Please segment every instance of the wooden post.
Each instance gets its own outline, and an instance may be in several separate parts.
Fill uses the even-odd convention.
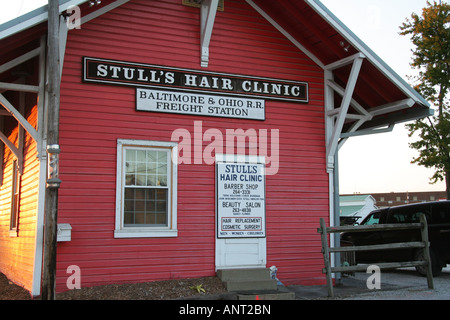
[[[427,276],[428,288],[430,289],[434,289],[434,284],[432,272],[431,258],[429,246],[427,221],[425,215],[421,214],[420,218],[421,226],[421,233],[422,241],[424,244],[424,258],[426,262],[427,260]]]
[[[325,221],[322,217],[320,220],[321,235],[322,247],[322,252],[324,257],[324,261],[326,270],[326,275],[328,291],[328,296],[330,297],[334,297],[331,269],[329,251],[328,247],[327,232]]]
[[[57,236],[58,187],[59,189],[58,169],[59,155],[59,110],[60,88],[59,24],[59,0],[49,0],[48,4],[48,105],[47,134],[47,147],[49,168],[45,198],[45,218],[44,241],[43,273],[42,278],[42,291],[41,298],[44,300],[54,300],[55,296],[56,260]]]

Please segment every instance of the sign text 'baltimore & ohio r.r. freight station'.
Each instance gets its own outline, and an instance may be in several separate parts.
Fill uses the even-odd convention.
[[[140,111],[148,111],[237,118],[260,120],[265,120],[265,100],[277,100],[308,103],[308,84],[303,82],[230,74],[167,67],[93,58],[83,57],[83,82],[129,86],[136,88],[136,109]]]

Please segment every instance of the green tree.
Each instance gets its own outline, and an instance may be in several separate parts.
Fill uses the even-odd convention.
[[[434,168],[435,172],[431,179],[431,183],[446,180],[447,199],[450,199],[450,115],[449,111],[450,67],[450,4],[427,1],[427,6],[423,8],[421,16],[413,13],[400,28],[400,35],[409,35],[414,45],[412,67],[418,70],[418,76],[409,78],[414,80],[414,87],[435,109],[435,115],[406,125],[411,138],[416,132],[421,140],[409,144],[411,148],[418,150],[419,156],[413,159],[412,162],[430,168]]]

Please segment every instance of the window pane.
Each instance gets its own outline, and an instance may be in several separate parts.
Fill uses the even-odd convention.
[[[157,201],[156,206],[157,204],[156,210],[157,208],[157,212],[164,212],[166,211],[166,207],[167,205],[166,201]]]
[[[146,151],[142,150],[136,150],[136,161],[139,162],[146,162]]]
[[[146,154],[147,158],[147,162],[156,162],[157,160],[157,151],[147,151]]]
[[[126,188],[125,191],[125,197],[126,201],[127,199],[131,199],[134,200],[134,189],[128,188]]]
[[[156,195],[156,190],[154,189],[146,189],[147,197],[148,200],[153,200],[153,202],[156,198],[155,199]]]
[[[125,225],[134,224],[134,212],[125,212],[124,219],[124,223]]]
[[[156,213],[155,216],[156,216],[155,219],[155,223],[158,224],[167,224],[167,218],[166,214],[160,213]]]
[[[145,193],[145,189],[137,188],[134,189],[135,199],[138,200],[145,200],[146,198]]]
[[[156,198],[159,200],[166,200],[167,198],[167,189],[157,189],[156,192]]]
[[[126,161],[136,161],[136,150],[127,150],[126,153]]]
[[[147,224],[156,224],[155,213],[148,213],[147,212],[146,217]]]
[[[148,163],[147,164],[147,169],[146,173],[149,174],[156,174],[156,172],[157,164],[154,162],[150,162]]]
[[[136,200],[135,203],[135,212],[145,212],[145,200]]]
[[[147,178],[147,186],[156,186],[157,184],[157,176],[155,175],[148,175]]]
[[[158,152],[158,163],[167,163],[167,152]]]
[[[165,163],[159,163],[158,166],[158,174],[167,174],[167,163],[163,162]]]
[[[162,186],[167,186],[167,175],[158,175],[158,178],[157,185]]]
[[[141,224],[145,224],[145,213],[143,212],[136,212],[135,215],[135,225],[138,224],[143,225]]]
[[[12,184],[11,208],[10,217],[10,230],[16,230],[17,226],[19,211],[20,178],[18,165],[18,161],[14,159],[13,163]]]
[[[135,162],[127,161],[126,164],[125,172],[128,173],[135,173],[136,171],[136,167]]]
[[[124,213],[124,225],[128,227],[151,226],[149,225],[160,226],[168,226],[168,189],[134,188],[127,187],[125,190]]]
[[[125,209],[124,207],[125,212],[131,212],[129,211],[133,212],[135,209],[135,205],[133,204],[135,204],[134,200],[125,200]]]
[[[137,174],[136,176],[136,180],[135,185],[138,186],[145,186],[147,182],[146,181],[146,175],[144,174]]]

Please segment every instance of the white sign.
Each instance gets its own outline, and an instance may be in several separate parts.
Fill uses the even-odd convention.
[[[262,99],[255,99],[241,98],[230,96],[221,96],[192,93],[136,88],[136,106],[137,110],[146,111],[185,114],[203,116],[211,116],[260,120],[265,120],[265,101]]]
[[[241,163],[217,162],[216,194],[217,198],[217,238],[258,238],[265,237],[265,165],[260,163]]]

